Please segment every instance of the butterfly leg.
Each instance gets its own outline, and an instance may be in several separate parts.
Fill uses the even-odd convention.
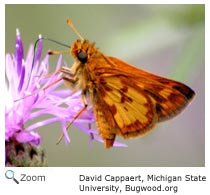
[[[89,137],[90,148],[92,149],[93,144],[94,136],[93,132],[90,132]],[[89,123],[88,125],[88,129],[91,130],[91,124]]]
[[[34,91],[31,93],[27,95],[26,95],[23,97],[19,99],[14,100],[14,102],[16,102],[29,97],[39,93],[39,92],[44,91],[55,84],[61,81],[62,80],[64,79],[62,78],[60,78],[43,87]]]
[[[36,91],[29,95],[30,96],[41,91],[43,91],[54,85],[59,82],[63,80],[66,80],[62,77],[58,78],[57,80],[55,80],[47,85]],[[56,75],[60,73],[65,73],[67,70],[68,69],[68,74],[69,76],[73,76],[73,73],[72,75],[68,68],[65,67],[62,67],[60,68],[54,72],[50,74],[46,75],[47,76],[43,78],[47,78],[53,75]]]
[[[71,72],[69,68],[65,67],[62,67],[60,68],[54,72],[49,74],[42,78],[45,79],[51,77],[52,75],[56,75],[60,73],[69,73],[67,74],[71,77],[75,75],[72,73]],[[34,91],[31,95],[30,93],[27,97],[38,93],[41,91],[44,91],[45,90],[64,79],[65,78],[61,77],[59,78],[56,80],[55,80],[47,85],[42,87],[43,88],[36,90],[38,91]]]
[[[85,94],[85,92],[83,92],[81,98],[82,96],[82,102],[84,103],[84,107],[78,111],[72,120],[73,121],[70,121],[66,127],[67,130],[79,116],[87,109],[88,103],[87,105],[87,100]],[[62,133],[59,138],[56,144],[59,144],[63,138],[64,136],[64,134]]]

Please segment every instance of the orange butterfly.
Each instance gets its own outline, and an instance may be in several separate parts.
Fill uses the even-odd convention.
[[[93,104],[94,112],[99,133],[103,139],[106,148],[112,147],[114,143],[116,135],[126,138],[130,138],[140,136],[150,131],[155,125],[158,122],[164,121],[172,118],[181,112],[188,104],[195,94],[194,91],[187,86],[179,82],[175,81],[152,74],[139,69],[117,58],[106,56],[97,49],[94,44],[83,38],[73,25],[70,19],[67,19],[67,23],[80,38],[73,43],[69,52],[74,58],[74,63],[71,69],[63,67],[58,71],[63,73],[62,79],[69,88],[82,91],[82,100],[84,104],[84,108],[80,110],[74,118],[74,120],[80,116],[82,112],[86,109],[89,103]],[[55,54],[66,53],[66,52],[52,51],[48,54]],[[67,126],[69,127],[73,121]]]

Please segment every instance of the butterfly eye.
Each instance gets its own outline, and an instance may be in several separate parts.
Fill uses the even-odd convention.
[[[77,55],[78,60],[83,63],[87,62],[87,53],[83,51],[80,51]]]

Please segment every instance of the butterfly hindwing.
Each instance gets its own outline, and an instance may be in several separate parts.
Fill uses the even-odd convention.
[[[149,97],[146,96],[138,86],[126,85],[122,85],[122,80],[127,78],[119,77],[105,77],[100,83],[97,87],[98,92],[95,96],[95,101],[97,101],[98,105],[103,105],[100,110],[97,105],[96,114],[97,119],[98,115],[102,115],[108,125],[106,134],[111,134],[114,132],[118,135],[120,135],[125,138],[134,137],[145,133],[153,127],[157,120],[157,116],[155,116],[155,108],[151,101]],[[99,132],[102,131],[106,131],[102,124],[98,123]],[[113,131],[109,131],[109,127],[111,128],[115,130]]]

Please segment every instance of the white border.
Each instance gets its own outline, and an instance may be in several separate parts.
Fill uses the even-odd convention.
[[[47,182],[23,182],[19,185],[5,179],[4,174],[8,168],[4,168],[4,161],[1,157],[0,181],[1,185],[0,190],[1,194],[7,192],[10,194],[17,194],[30,193],[30,195],[40,193],[42,194],[52,192],[56,194],[61,193],[69,194],[73,193],[80,194],[78,190],[79,181],[78,180],[78,175],[83,174],[90,175],[99,174],[126,175],[132,175],[141,174],[145,175],[150,173],[157,174],[180,175],[191,174],[198,175],[198,174],[207,176],[207,182],[194,182],[189,183],[185,182],[179,184],[179,190],[177,194],[194,194],[194,192],[207,195],[210,190],[208,185],[210,173],[209,166],[209,150],[210,146],[209,141],[209,131],[210,129],[208,120],[209,112],[209,99],[210,101],[209,92],[210,94],[209,85],[209,56],[207,53],[206,58],[206,62],[205,70],[206,76],[205,80],[206,84],[206,92],[205,96],[206,102],[206,108],[205,112],[206,120],[206,144],[205,142],[206,150],[206,166],[202,168],[131,168],[62,168],[13,168],[18,176],[22,173],[39,175],[43,174],[47,176]],[[4,44],[5,36],[5,4],[17,4],[17,1],[13,0],[8,0],[0,3],[0,20],[1,24],[0,43],[0,48],[1,65],[0,67],[1,77],[2,90],[4,86],[4,68],[3,64],[5,64],[5,48]],[[209,53],[209,37],[210,33],[209,26],[209,16],[210,10],[208,1],[188,0],[180,0],[162,1],[153,0],[149,1],[141,1],[142,4],[154,4],[158,3],[165,4],[201,4],[206,3],[206,49],[205,51]],[[0,137],[0,157],[4,156],[4,102],[2,96],[1,101],[1,106]],[[108,0],[104,1],[88,1],[88,4],[94,4],[94,3],[101,4],[122,4],[121,0]],[[44,4],[51,3],[56,3],[58,2],[46,1],[30,1],[30,5],[34,3]],[[139,4],[139,1],[130,0],[128,1],[123,0],[123,4]],[[78,0],[74,2],[77,4],[87,4],[87,1],[83,0]],[[59,4],[70,3],[74,4],[73,2],[60,0]],[[28,1],[18,1],[18,3],[29,3]],[[85,193],[88,194],[92,194],[95,192]],[[99,183],[99,185],[103,185],[103,183]],[[98,192],[94,193],[98,195]],[[101,192],[99,193],[106,194]]]

